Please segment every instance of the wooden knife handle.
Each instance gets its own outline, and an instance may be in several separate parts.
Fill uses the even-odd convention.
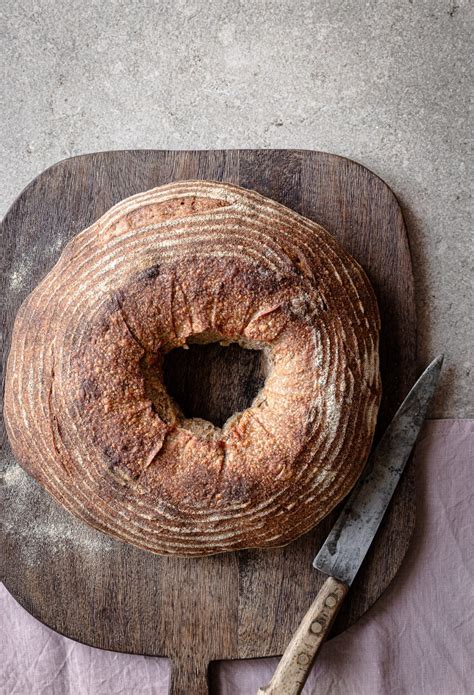
[[[316,656],[325,638],[328,634],[349,587],[344,583],[330,576],[322,586],[316,598],[304,617],[281,659],[270,683],[266,686],[259,689],[258,695],[299,695],[303,688]]]

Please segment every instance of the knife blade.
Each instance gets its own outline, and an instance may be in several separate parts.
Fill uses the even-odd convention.
[[[404,469],[425,417],[428,406],[437,384],[444,356],[439,355],[426,369],[412,388],[400,407],[368,462],[368,472],[355,487],[330,533],[313,562],[313,566],[322,572],[351,585],[374,538]]]
[[[259,695],[299,695],[316,656],[359,569],[375,536],[408,460],[426,415],[428,406],[437,386],[444,356],[439,354],[430,364],[421,375],[404,400],[371,456],[361,479],[355,486],[329,535],[313,561],[313,566],[325,574],[329,575],[286,650],[270,683],[258,691]]]

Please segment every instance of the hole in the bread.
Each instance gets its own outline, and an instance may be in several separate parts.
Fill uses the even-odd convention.
[[[195,343],[192,338],[186,348],[173,349],[165,356],[163,364],[163,380],[168,393],[179,406],[186,418],[199,418],[210,422],[220,428],[234,414],[248,408],[263,386],[265,381],[267,370],[264,352],[258,349],[246,349],[234,342],[225,347],[215,341],[202,344],[197,335]]]

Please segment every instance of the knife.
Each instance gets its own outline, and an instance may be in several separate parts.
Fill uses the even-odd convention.
[[[302,621],[282,657],[270,683],[259,689],[258,695],[300,695],[316,656],[334,621],[340,607],[370,547],[401,476],[424,420],[429,403],[436,389],[443,361],[443,355],[439,355],[429,365],[409,392],[368,461],[366,472],[351,493],[339,517],[326,540],[313,561],[313,566],[324,574],[329,575]]]

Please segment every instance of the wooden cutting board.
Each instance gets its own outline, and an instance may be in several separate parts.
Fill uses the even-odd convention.
[[[211,660],[280,655],[324,580],[310,565],[332,524],[337,511],[311,532],[285,548],[268,551],[245,551],[202,559],[160,558],[112,539],[88,527],[65,512],[15,464],[6,443],[4,451],[3,577],[8,590],[30,613],[54,629],[74,639],[98,647],[125,652],[165,656],[173,660],[172,693],[206,693],[206,670]],[[6,336],[4,361],[7,354],[12,323],[20,303],[54,264],[65,242],[126,196],[175,180],[196,178],[228,181],[259,191],[325,226],[355,257],[367,271],[378,297],[382,319],[381,364],[384,392],[377,434],[383,430],[415,378],[415,318],[413,280],[408,242],[400,207],[387,185],[364,167],[334,155],[309,151],[242,150],[238,151],[121,151],[85,155],[60,162],[37,177],[18,198],[4,220],[1,239],[6,264],[2,278],[6,300],[2,320]],[[374,544],[349,595],[332,634],[340,632],[356,621],[378,598],[398,570],[407,548],[414,523],[414,496],[411,467],[407,468]],[[185,365],[180,356],[170,368],[178,390],[198,371],[209,392],[208,402],[187,403],[190,409],[208,408],[211,413],[231,403],[233,410],[245,405],[259,375],[257,365],[248,363],[247,352],[211,348],[211,353],[193,353]]]

